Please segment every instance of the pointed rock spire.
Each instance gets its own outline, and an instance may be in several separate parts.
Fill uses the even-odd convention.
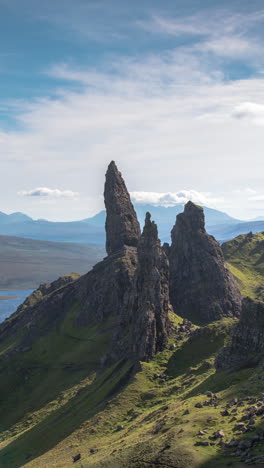
[[[223,316],[238,316],[241,308],[241,298],[236,281],[226,266],[221,248],[217,241],[205,231],[203,209],[189,201],[185,206],[184,212],[177,216],[176,224],[171,231],[172,243],[170,250],[170,299],[176,313],[185,318],[191,319],[194,323],[207,323],[219,319]]]
[[[118,170],[114,161],[109,164],[106,176],[104,195],[105,204],[107,216],[106,217],[106,250],[109,255],[121,249],[124,245],[131,246],[137,246],[140,235],[140,226],[137,217],[124,181],[121,174]]]
[[[141,360],[148,360],[152,359],[156,352],[163,350],[166,345],[169,325],[168,313],[171,307],[169,300],[169,264],[168,259],[160,244],[158,234],[157,225],[151,219],[150,213],[146,213],[145,224],[138,246],[138,267],[135,279],[134,316],[135,325],[138,331],[134,335],[134,345]]]
[[[177,218],[178,224],[178,228],[180,223],[184,224],[186,229],[190,229],[193,232],[201,231],[199,232],[205,232],[205,221],[204,212],[202,207],[193,203],[193,202],[189,201],[185,206],[184,209],[184,213],[179,214]]]

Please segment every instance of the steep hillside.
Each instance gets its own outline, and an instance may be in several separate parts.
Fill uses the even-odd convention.
[[[222,247],[223,252],[230,269],[239,281],[240,289],[243,295],[258,299],[264,300],[264,232],[260,232],[255,234],[250,233],[245,235],[241,235],[230,241],[223,244]]]
[[[183,249],[187,257],[199,239],[199,257],[210,270],[210,305],[215,314],[207,314],[205,327],[196,325],[180,315],[192,305],[194,294],[202,303],[209,302],[197,262],[189,260],[184,298],[173,308],[170,300],[175,278],[169,283],[170,262],[176,272],[179,251],[161,247],[156,225],[147,212],[142,233],[123,179],[114,162],[108,166],[105,187],[107,257],[83,277],[61,279],[35,293],[18,311],[0,325],[0,466],[4,468],[70,467],[74,463],[81,468],[152,468],[243,467],[245,462],[263,456],[264,442],[263,417],[264,411],[263,382],[263,321],[260,317],[262,306],[249,306],[255,313],[255,320],[251,327],[247,327],[248,308],[244,309],[241,322],[237,317],[240,311],[234,279],[227,271],[219,246],[205,231],[202,209],[190,203],[176,221],[175,234],[185,239]],[[224,349],[238,349],[239,336],[244,336],[251,352],[251,341],[246,338],[253,335],[257,325],[261,328],[256,346],[258,358],[252,367],[214,367]],[[199,322],[200,310],[193,312],[195,322]],[[224,303],[227,289],[231,304]],[[183,223],[188,231],[184,234]]]
[[[108,336],[107,325],[101,329],[84,329],[77,336],[75,331],[75,341],[70,337],[73,330],[68,320],[58,332],[59,348],[51,347],[44,352],[46,346],[43,341],[31,352],[19,359],[13,359],[12,364],[19,370],[9,373],[9,385],[2,379],[2,390],[5,382],[6,393],[1,395],[6,401],[1,413],[0,425],[1,429],[0,462],[2,468],[39,467],[63,468],[72,466],[72,458],[80,453],[81,459],[76,466],[98,468],[112,468],[173,467],[179,468],[202,467],[208,468],[232,466],[236,468],[246,466],[241,462],[262,455],[264,449],[262,412],[264,408],[262,379],[264,375],[262,366],[231,373],[215,371],[214,360],[220,348],[227,342],[232,321],[227,319],[193,331],[183,332],[180,319],[173,315],[174,330],[170,337],[168,349],[156,355],[152,363],[143,363],[137,373],[133,373],[133,362],[120,361],[97,375],[95,370],[107,346]],[[257,402],[258,416],[250,416]],[[11,378],[14,393],[9,396]],[[50,338],[50,343],[56,338],[53,334]],[[2,366],[2,376],[7,369]]]
[[[9,290],[16,289],[32,289],[38,287],[40,283],[49,282],[63,275],[75,272],[83,274],[90,270],[95,263],[102,259],[105,254],[104,248],[91,246],[81,246],[64,243],[59,243],[5,236],[0,236],[0,289],[5,289]]]

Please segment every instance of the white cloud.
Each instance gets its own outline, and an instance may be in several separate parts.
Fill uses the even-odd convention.
[[[161,34],[183,38],[189,37],[192,41],[183,48],[195,51],[200,54],[209,52],[217,57],[232,59],[236,59],[247,58],[248,62],[262,60],[262,52],[263,48],[261,38],[257,38],[256,34],[252,35],[251,30],[257,23],[262,23],[264,19],[264,9],[253,13],[241,14],[219,8],[210,12],[204,11],[194,15],[183,17],[165,17],[161,15],[153,15],[148,20],[138,21],[138,26],[147,31],[156,35]]]
[[[238,105],[235,108],[232,114],[234,118],[239,119],[244,119],[249,120],[258,125],[264,125],[264,104],[261,104],[253,102],[243,102]]]
[[[52,189],[45,187],[40,187],[32,190],[26,191],[24,190],[17,193],[20,195],[32,197],[42,197],[61,198],[77,198],[79,195],[79,193],[68,190]]]
[[[183,18],[180,19],[170,18],[158,15],[152,15],[151,19],[138,21],[137,24],[138,26],[147,31],[153,33],[163,33],[168,35],[177,36],[182,36],[183,34],[192,35],[203,35],[208,33],[208,25],[206,25],[204,21],[201,21],[201,17],[197,15]]]
[[[252,59],[252,54],[260,53],[261,49],[260,45],[254,42],[247,39],[234,36],[224,36],[222,37],[206,41],[198,45],[199,49],[203,51],[210,52],[222,57],[233,58],[239,58],[247,56]]]
[[[155,206],[166,206],[164,207],[174,206],[180,204],[184,204],[190,201],[205,206],[209,206],[213,205],[222,201],[222,198],[214,198],[211,193],[204,193],[193,190],[180,190],[182,191],[174,192],[161,193],[157,192],[131,192],[130,194],[133,202],[141,204],[151,204]]]
[[[263,130],[259,124],[262,119],[264,87],[264,77],[225,81],[221,60],[208,60],[208,53],[197,45],[209,48],[209,44],[223,54],[228,45],[225,38],[237,38],[232,44],[233,53],[237,55],[242,48],[245,54],[248,46],[243,35],[238,38],[233,22],[226,21],[221,44],[218,34],[223,20],[206,26],[204,19],[199,27],[206,30],[205,38],[199,37],[199,44],[173,50],[130,58],[126,57],[111,60],[99,67],[86,69],[62,64],[55,65],[49,72],[52,77],[59,80],[60,88],[52,90],[52,95],[33,101],[8,104],[16,119],[17,129],[6,131],[0,128],[1,153],[0,157],[2,174],[12,174],[12,180],[4,175],[1,182],[2,200],[11,186],[14,194],[21,189],[21,180],[26,180],[27,186],[41,187],[44,179],[48,187],[57,187],[58,173],[64,187],[71,187],[74,195],[69,195],[57,215],[69,219],[76,217],[83,218],[102,207],[103,203],[100,197],[103,187],[105,169],[110,160],[114,159],[123,173],[129,189],[157,203],[172,204],[190,199],[197,203],[209,205],[217,202],[219,209],[232,210],[233,215],[242,217],[253,208],[241,202],[240,196],[233,197],[233,189],[249,185],[257,189],[262,186],[263,142]],[[28,196],[13,199],[12,211],[27,210],[36,202],[34,210],[29,213],[36,217],[49,217],[49,210],[40,212],[38,197],[34,190],[25,191]],[[83,195],[77,209],[74,196],[81,191],[90,201],[85,203]],[[175,187],[195,187],[196,191],[175,192]],[[43,206],[47,204],[46,200],[53,197],[42,194]],[[228,193],[222,203],[217,194]],[[53,195],[58,207],[58,197],[63,202],[62,195]],[[209,35],[209,30],[214,31],[214,26],[218,33]],[[153,195],[142,195],[141,189]]]

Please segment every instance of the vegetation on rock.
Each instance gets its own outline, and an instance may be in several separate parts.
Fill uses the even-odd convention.
[[[254,299],[264,300],[264,283],[263,279],[264,275],[264,232],[260,232],[255,234],[250,233],[236,237],[236,238],[223,244],[222,247],[223,252],[230,269],[239,282],[240,290],[244,296],[248,296]]]
[[[181,231],[183,249],[188,258],[188,275],[197,279],[195,284],[191,281],[184,282],[184,297],[190,310],[195,296],[200,304],[208,304],[208,288],[204,281],[210,282],[209,303],[214,296],[221,306],[216,314],[207,313],[204,327],[199,324],[201,318],[194,307],[195,324],[177,314],[185,314],[180,302],[173,311],[169,296],[169,263],[178,252],[174,241],[173,247],[163,249],[158,238],[157,227],[147,212],[142,235],[122,177],[112,162],[107,173],[106,205],[111,213],[107,221],[108,256],[84,276],[63,278],[49,285],[41,286],[16,313],[0,325],[0,418],[0,466],[4,468],[69,467],[74,463],[81,468],[141,468],[145,467],[178,468],[210,468],[232,466],[236,468],[263,460],[264,438],[263,418],[264,412],[264,362],[262,354],[263,332],[263,303],[248,302],[239,321],[231,304],[239,304],[240,297],[231,274],[226,268],[219,246],[214,239],[208,237],[204,229],[202,209],[190,205],[187,234]],[[239,350],[240,345],[259,359],[239,366],[215,366],[223,354]],[[197,268],[199,258],[204,260],[202,272]],[[254,318],[248,327],[248,314]],[[207,264],[210,274],[204,277]],[[199,245],[199,256],[193,249]]]

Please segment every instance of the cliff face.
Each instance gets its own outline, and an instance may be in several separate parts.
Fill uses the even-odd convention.
[[[216,360],[216,367],[222,369],[236,369],[248,366],[255,365],[260,359],[264,358],[264,302],[254,300],[246,297],[243,301],[241,316],[238,324],[234,327],[230,345],[222,349]]]
[[[172,242],[170,250],[170,299],[175,311],[181,316],[192,320],[196,323],[208,323],[219,319],[224,316],[238,316],[241,308],[241,297],[235,279],[226,266],[220,246],[214,238],[206,233],[203,209],[189,201],[185,206],[184,212],[178,215],[176,223],[171,232]]]
[[[47,289],[41,300],[26,304],[0,326],[0,334],[2,339],[18,332],[20,338],[13,351],[31,348],[36,341],[52,330],[59,330],[66,316],[72,315],[71,324],[78,329],[87,327],[108,326],[108,344],[103,359],[103,363],[111,363],[124,358],[149,361],[156,352],[164,348],[167,341],[169,301],[169,286],[168,282],[169,268],[168,260],[158,238],[156,225],[150,221],[150,215],[147,215],[145,226],[141,237],[137,218],[124,182],[113,161],[107,170],[104,195],[107,212],[106,228],[107,240],[106,245],[108,256],[87,274],[76,280],[57,289],[53,293],[54,288]],[[54,286],[62,286],[57,281]]]
[[[134,285],[132,299],[133,305],[131,309],[135,318],[135,339],[134,350],[138,349],[141,355],[150,358],[154,356],[156,352],[161,351],[166,346],[168,330],[168,313],[170,309],[169,296],[169,263],[166,255],[161,247],[158,235],[156,224],[152,221],[149,213],[147,213],[143,232],[138,245],[138,265],[134,280]]]
[[[140,227],[135,210],[131,202],[130,197],[123,179],[113,160],[108,167],[105,184],[104,196],[106,211],[106,250],[109,255],[121,249],[124,245],[136,247],[140,236]]]

